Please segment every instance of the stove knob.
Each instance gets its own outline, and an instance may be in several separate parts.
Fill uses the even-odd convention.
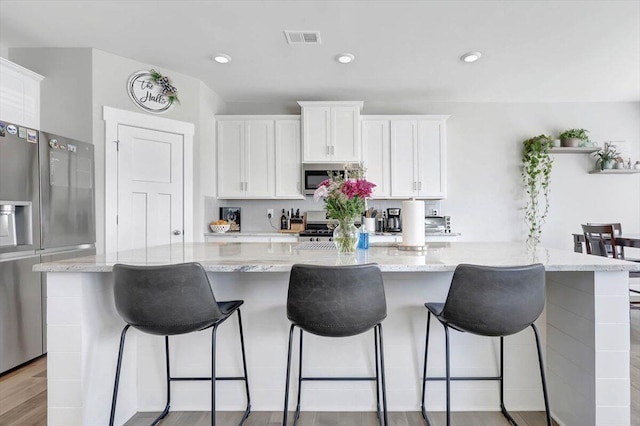
[[[313,237],[310,237],[309,241],[313,241]]]
[[[315,241],[318,242],[320,241],[318,237],[316,237]]]
[[[329,237],[329,242],[332,242],[333,241],[332,237]]]

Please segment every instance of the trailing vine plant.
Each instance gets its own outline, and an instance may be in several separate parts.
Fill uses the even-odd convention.
[[[545,135],[539,135],[523,142],[524,148],[522,163],[522,170],[521,177],[526,190],[527,200],[524,219],[527,226],[528,234],[527,242],[534,246],[539,243],[542,231],[542,226],[545,222],[549,210],[550,178],[553,161],[550,155],[550,151],[553,141],[552,137]]]

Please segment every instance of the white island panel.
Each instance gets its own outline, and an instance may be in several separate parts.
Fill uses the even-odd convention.
[[[162,247],[42,265],[38,269],[63,272],[49,273],[49,306],[52,311],[81,311],[71,322],[54,313],[49,318],[49,330],[57,330],[50,339],[49,424],[105,424],[108,420],[120,331],[124,325],[114,308],[112,265],[117,262],[149,265],[198,261],[207,269],[218,300],[244,299],[243,314],[253,410],[282,410],[288,331],[285,306],[289,269],[293,263],[342,264],[377,262],[383,271],[388,307],[384,329],[389,409],[393,411],[417,411],[419,406],[426,313],[423,302],[445,300],[453,270],[458,263],[510,265],[542,261],[548,271],[547,309],[538,321],[546,347],[552,410],[560,424],[629,424],[628,319],[617,312],[628,310],[628,270],[638,269],[638,265],[567,252],[542,249],[532,252],[517,244],[452,243],[439,245],[423,255],[400,252],[392,247],[376,247],[353,256],[339,256],[334,252],[298,250],[295,244],[185,244],[180,250]],[[116,424],[122,424],[137,411],[160,410],[165,401],[163,339],[132,330],[127,342]],[[373,371],[373,333],[342,339],[325,339],[305,333],[305,375],[371,375]],[[543,404],[533,335],[529,329],[505,339],[505,387],[507,408],[514,410],[543,410]],[[375,395],[372,384],[359,382],[306,382],[302,410],[325,411],[374,411]],[[498,340],[454,332],[452,339],[452,374],[489,375],[497,373]],[[210,370],[210,333],[206,331],[171,339],[172,371],[177,375],[208,375]],[[497,382],[459,382],[452,385],[452,399],[454,410],[497,410],[500,404]],[[236,375],[242,370],[235,316],[219,328],[218,362],[220,375]],[[176,383],[172,390],[172,410],[209,410],[209,383]],[[241,410],[244,400],[241,383],[219,382],[219,410]],[[434,322],[428,374],[444,374],[444,340],[442,327]],[[428,386],[428,408],[436,411],[444,409],[444,383],[435,383]],[[76,327],[82,337],[60,345],[64,337],[56,327]],[[626,332],[626,338],[611,339],[607,336]],[[604,361],[618,359],[618,368]]]

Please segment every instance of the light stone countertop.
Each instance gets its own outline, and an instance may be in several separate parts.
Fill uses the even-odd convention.
[[[312,250],[296,248],[301,243],[223,243],[210,242],[160,246],[143,249],[86,257],[36,265],[33,271],[48,272],[110,272],[115,263],[142,265],[156,265],[198,262],[209,272],[288,272],[293,264],[300,263],[323,265],[343,265],[377,263],[383,272],[442,272],[453,271],[458,264],[465,263],[498,266],[512,266],[541,262],[548,271],[640,271],[640,264],[573,252],[539,247],[535,250],[528,249],[524,243],[476,242],[429,243],[425,254],[401,251],[391,244],[373,246],[368,250],[360,250],[354,255],[340,255],[334,250]]]
[[[298,233],[263,232],[262,232],[234,232],[218,233],[208,232],[204,233],[204,236],[209,237],[227,237],[231,236],[244,237],[271,237],[292,236],[297,237]],[[425,237],[449,237],[461,236],[461,233],[457,232],[448,233],[440,232],[425,232]],[[393,233],[385,232],[383,233],[375,233],[369,235],[378,236],[402,236],[402,233]]]

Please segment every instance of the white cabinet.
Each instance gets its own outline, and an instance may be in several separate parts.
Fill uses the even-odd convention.
[[[218,116],[218,149],[218,197],[226,199],[240,199],[303,198],[301,187],[301,174],[299,116]]]
[[[446,162],[445,149],[447,116],[408,116],[390,118],[390,146],[391,198],[398,198],[413,197],[427,199],[441,199],[446,197]]]
[[[40,83],[44,77],[29,70],[0,57],[0,119],[34,129],[40,129]]]
[[[363,102],[298,102],[302,111],[302,128],[303,162],[338,163],[353,163],[361,161],[360,138],[360,112]]]
[[[363,161],[368,179],[377,185],[374,195],[375,198],[406,198],[441,199],[446,197],[445,145],[446,139],[446,120],[449,116],[362,116],[362,131]]]
[[[390,122],[388,119],[366,118],[363,115],[361,128],[363,145],[363,162],[366,169],[366,176],[369,181],[376,184],[373,193],[373,198],[389,198],[391,194],[390,181]]]
[[[275,194],[276,198],[303,198],[301,162],[300,119],[297,117],[293,119],[280,119],[275,121],[275,186]]]

